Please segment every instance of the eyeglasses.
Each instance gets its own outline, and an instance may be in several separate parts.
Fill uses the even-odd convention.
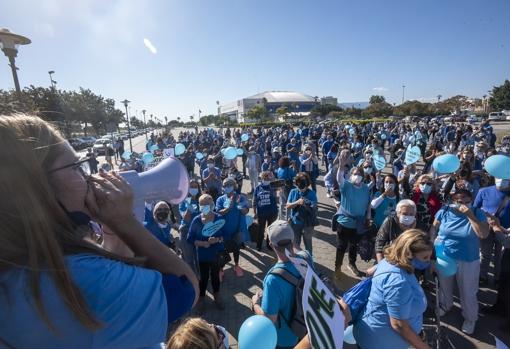
[[[218,345],[217,349],[227,349],[224,345],[225,334],[224,333],[218,326],[211,324],[208,325],[212,327],[213,327],[215,331],[219,341],[219,345]]]
[[[82,175],[85,179],[89,179],[87,178],[91,176],[91,170],[89,162],[90,157],[89,157],[82,159],[70,164],[48,171],[48,173],[53,173],[57,171],[69,168],[76,168]]]

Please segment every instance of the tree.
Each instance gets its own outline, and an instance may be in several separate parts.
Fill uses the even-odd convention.
[[[372,95],[369,100],[369,104],[371,105],[374,104],[385,103],[386,101],[384,96],[378,95]]]
[[[267,117],[268,113],[267,114],[267,110],[264,106],[260,105],[256,105],[250,109],[246,114],[246,117],[251,120],[261,120]]]
[[[382,97],[382,101],[385,98],[381,96],[373,96],[369,99],[371,100],[370,105],[365,109],[361,111],[361,115],[364,117],[374,118],[375,117],[384,117],[392,115],[393,111],[393,108],[389,103],[383,102],[372,103],[373,99],[373,98],[372,97]],[[381,100],[379,99],[374,99],[375,100]]]
[[[276,109],[276,114],[277,114],[279,118],[281,118],[285,119],[288,115],[288,110],[287,106],[282,106]]]
[[[494,86],[489,99],[489,104],[492,110],[498,111],[510,109],[510,81],[506,79],[503,84],[499,86]]]
[[[338,106],[330,104],[320,105],[322,104],[316,104],[310,111],[310,117],[324,117],[329,115],[330,113],[335,112],[341,112],[342,108]]]

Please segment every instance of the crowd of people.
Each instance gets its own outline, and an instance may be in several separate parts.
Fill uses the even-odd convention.
[[[50,125],[35,117],[19,116],[0,119],[0,151],[5,159],[1,181],[2,207],[0,242],[0,345],[17,348],[34,346],[131,348],[156,347],[165,342],[168,349],[200,348],[228,348],[228,332],[218,324],[209,324],[200,317],[186,318],[192,313],[201,317],[209,311],[207,292],[210,280],[214,306],[221,311],[226,307],[221,288],[224,278],[252,278],[241,266],[242,248],[273,255],[277,262],[268,269],[261,291],[252,297],[252,310],[275,323],[278,348],[309,348],[311,339],[306,334],[296,333],[290,323],[295,313],[295,280],[301,277],[287,255],[298,256],[314,267],[314,235],[320,222],[318,188],[323,186],[329,203],[336,208],[330,225],[337,238],[332,279],[338,282],[349,273],[358,278],[372,277],[369,300],[359,320],[351,321],[359,348],[430,348],[420,336],[427,302],[425,295],[431,284],[437,250],[456,261],[455,275],[438,275],[440,317],[452,310],[454,283],[458,286],[463,319],[461,330],[468,335],[474,334],[479,313],[477,293],[480,286],[494,285],[498,292],[497,302],[483,311],[500,317],[503,331],[510,332],[510,179],[492,177],[483,165],[491,155],[510,154],[510,137],[497,138],[488,120],[478,126],[422,121],[416,124],[401,122],[346,124],[340,123],[190,130],[173,134],[170,130],[151,135],[145,150],[154,154],[154,163],[163,158],[165,149],[173,149],[189,174],[189,191],[185,200],[175,205],[164,201],[146,202],[144,223],[138,222],[132,215],[133,195],[127,182],[106,167],[97,171],[97,157],[92,153],[82,160]],[[144,163],[134,154],[122,154],[119,143],[113,155],[120,159],[119,170],[143,170],[155,164]],[[434,166],[434,161],[447,153],[456,156],[461,164],[451,173],[440,173]],[[340,306],[349,323],[349,307],[340,299]],[[360,270],[359,259],[371,263],[371,268]],[[233,146],[238,154],[232,158],[225,151]],[[418,157],[408,154],[418,147]],[[347,267],[342,268],[347,251]]]

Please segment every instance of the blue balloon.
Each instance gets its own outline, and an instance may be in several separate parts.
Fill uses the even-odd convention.
[[[154,157],[152,153],[148,152],[145,152],[142,157],[142,161],[143,161],[146,166],[154,161]]]
[[[248,141],[249,139],[249,135],[247,134],[242,134],[241,136],[241,140],[244,142]]]
[[[183,144],[179,143],[177,144],[176,144],[174,152],[175,156],[178,156],[183,154],[186,150],[185,146]]]
[[[436,253],[436,268],[439,274],[443,277],[449,277],[454,275],[457,271],[457,265],[456,261],[452,258],[444,254],[444,245],[435,245]]]
[[[385,133],[381,133],[380,137],[382,139],[380,140],[385,140],[387,137]]]
[[[196,157],[197,160],[201,160],[205,157],[204,156],[201,152],[197,152],[195,157]]]
[[[224,155],[225,159],[230,160],[232,160],[236,158],[238,154],[237,153],[237,149],[234,147],[229,147],[225,149]]]
[[[355,129],[353,128],[349,128],[349,133],[352,137],[355,133]]]
[[[408,146],[406,150],[405,158],[404,160],[406,165],[410,165],[415,163],[420,159],[421,155],[421,151],[419,147],[417,146]]]
[[[434,159],[432,166],[436,172],[437,172],[441,174],[446,174],[453,173],[459,169],[460,165],[460,161],[458,157],[452,154],[444,154]]]
[[[127,159],[125,160],[129,160],[132,154],[132,152],[130,151],[126,151],[122,154],[122,158]]]
[[[344,334],[343,340],[345,343],[352,344],[356,344],[356,341],[353,334],[353,325],[350,325],[345,329]]]
[[[152,145],[149,149],[149,151],[153,152],[157,150],[159,150],[159,146],[157,145]]]
[[[262,348],[267,349],[275,349],[277,342],[277,334],[275,326],[269,318],[261,315],[253,315],[244,321],[240,329],[238,337],[239,349],[258,349]]]
[[[236,151],[238,156],[242,156],[244,152],[245,151],[241,148],[237,148]]]
[[[510,179],[510,157],[505,155],[493,155],[486,159],[484,166],[485,170],[491,175],[499,179]]]

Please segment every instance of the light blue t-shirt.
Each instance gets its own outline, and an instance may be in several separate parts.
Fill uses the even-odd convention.
[[[341,197],[340,200],[339,216],[337,220],[341,225],[347,228],[356,229],[356,220],[352,217],[365,217],[369,202],[370,196],[368,186],[363,182],[359,188],[355,186],[349,181],[345,180],[340,188]]]
[[[374,218],[373,220],[375,225],[379,228],[387,217],[394,212],[396,208],[397,200],[396,196],[395,196],[391,198],[389,197],[384,197],[384,198],[380,205],[374,210],[375,212]],[[379,192],[375,193],[375,197],[378,197],[382,194]]]
[[[447,206],[440,209],[436,214],[435,219],[440,222],[438,236],[444,245],[444,251],[446,255],[456,260],[468,262],[479,260],[479,239],[473,230],[472,225],[464,214],[457,212]],[[485,214],[481,209],[474,209],[475,216],[482,222],[487,222]]]
[[[222,210],[229,207],[230,203],[230,200],[234,199],[236,201],[226,215],[223,216],[227,223],[224,227],[223,230],[225,234],[224,236],[225,240],[229,240],[233,238],[237,233],[246,230],[246,221],[245,216],[240,209],[249,208],[249,203],[247,199],[244,195],[236,194],[232,197],[228,197],[225,193],[216,200],[216,207],[215,209],[218,213]],[[239,196],[239,203],[237,203],[237,200]]]
[[[292,331],[284,319],[281,319],[280,313],[288,320],[290,320],[295,302],[295,287],[281,277],[277,275],[270,274],[270,271],[276,268],[284,268],[296,277],[300,277],[299,273],[290,261],[284,263],[278,262],[270,269],[263,282],[263,293],[261,307],[266,315],[280,315],[276,324],[277,330],[277,345],[283,347],[292,347],[296,345],[298,338]]]
[[[306,203],[307,201],[310,207],[316,207],[318,202],[316,192],[310,189],[305,192],[301,192],[298,188],[295,188],[290,191],[287,202],[292,203],[300,199],[300,198],[304,198]],[[295,208],[291,209],[290,214],[293,224],[305,224],[298,216],[298,207]]]
[[[392,328],[390,322],[390,316],[396,319],[407,321],[415,333],[419,333],[422,328],[423,314],[427,306],[427,301],[424,293],[413,273],[408,273],[404,270],[389,263],[384,259],[379,263],[373,278],[369,299],[361,319],[354,326],[353,333],[357,343],[362,348],[395,349],[408,349],[410,344]]]
[[[0,337],[16,348],[119,348],[157,348],[165,339],[168,321],[166,296],[162,283],[162,275],[157,271],[129,265],[92,254],[79,254],[66,257],[66,261],[71,277],[80,290],[91,312],[104,326],[93,332],[84,327],[64,303],[51,277],[46,273],[41,274],[40,282],[41,296],[47,315],[58,333],[52,332],[38,314],[28,286],[28,274],[26,270],[14,269],[0,273]]]

